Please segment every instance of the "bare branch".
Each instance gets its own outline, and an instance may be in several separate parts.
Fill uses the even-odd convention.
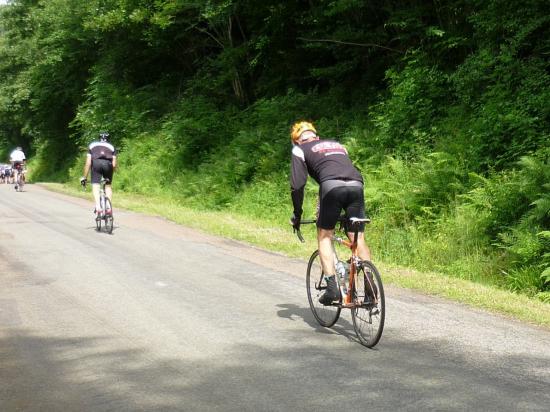
[[[197,27],[192,27],[198,31],[207,35],[211,38],[223,49],[225,49],[225,45],[212,34],[205,29],[204,29]]]
[[[331,39],[310,39],[299,37],[296,39],[308,42],[321,42],[348,45],[363,47],[372,47],[379,48],[402,54],[404,54],[404,52],[400,50],[380,45],[371,43],[358,43],[342,41]]]

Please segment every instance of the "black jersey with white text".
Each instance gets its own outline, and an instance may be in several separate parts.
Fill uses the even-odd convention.
[[[358,181],[363,183],[363,179],[360,173],[353,165],[344,146],[333,140],[319,139],[299,145],[295,145],[292,150],[291,171],[290,182],[295,213],[301,213],[301,208],[303,201],[303,192],[309,174],[319,185],[323,182],[330,180]]]
[[[110,143],[106,142],[95,141],[89,145],[88,152],[91,156],[92,160],[101,159],[112,160],[116,155],[116,149]]]

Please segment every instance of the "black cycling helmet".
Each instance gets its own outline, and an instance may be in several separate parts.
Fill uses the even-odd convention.
[[[100,132],[99,135],[100,141],[104,142],[108,141],[110,136],[108,132]]]

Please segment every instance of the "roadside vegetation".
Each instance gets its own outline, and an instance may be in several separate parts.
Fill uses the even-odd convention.
[[[29,0],[15,0],[0,9],[0,150],[5,156],[14,145],[21,145],[32,157],[31,176],[34,181],[77,182],[82,170],[84,147],[102,130],[109,130],[121,155],[115,183],[116,191],[151,196],[189,211],[223,214],[243,222],[239,230],[257,229],[260,242],[269,245],[271,237],[288,239],[286,225],[291,211],[288,184],[291,123],[302,118],[314,121],[321,135],[342,140],[365,177],[367,206],[373,222],[367,234],[377,262],[432,274],[429,282],[416,282],[428,289],[452,279],[485,285],[496,295],[509,292],[544,309],[550,304],[550,23],[546,1],[392,1],[370,2],[349,0],[308,2],[263,1]],[[306,213],[313,214],[316,192],[315,185],[308,185]],[[395,275],[393,281],[406,287],[414,287]]]
[[[117,208],[155,215],[203,232],[228,238],[287,256],[304,260],[304,272],[306,267],[305,263],[316,246],[316,234],[312,225],[303,225],[302,230],[306,243],[300,243],[285,220],[276,220],[269,216],[260,216],[254,217],[246,216],[237,211],[202,210],[183,206],[180,202],[165,195],[137,195],[133,193],[124,192],[116,194]],[[550,328],[550,305],[522,294],[485,284],[433,271],[421,271],[381,261],[375,256],[376,264],[381,271],[386,287],[395,286],[414,290],[455,301],[544,327]],[[85,192],[74,184],[45,183],[45,186],[50,190],[91,200],[89,191]],[[305,272],[294,274],[301,277],[305,276]],[[367,236],[371,233],[372,227],[368,227]]]

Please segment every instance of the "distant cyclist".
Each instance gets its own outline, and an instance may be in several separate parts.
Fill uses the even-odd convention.
[[[110,134],[102,131],[99,135],[99,140],[92,142],[89,146],[86,161],[84,168],[83,175],[80,180],[81,184],[85,184],[88,174],[91,169],[91,176],[92,190],[95,202],[95,212],[98,217],[104,214],[111,214],[112,210],[102,210],[100,204],[100,182],[102,177],[107,180],[105,187],[105,194],[112,202],[112,185],[113,173],[117,165],[116,157],[117,153],[115,147],[109,142]]]
[[[21,175],[21,178],[24,182],[24,167],[26,162],[26,158],[24,153],[21,147],[16,147],[16,149],[11,152],[10,157],[10,162],[11,162],[14,175],[15,187],[16,191],[18,188],[17,184],[18,180],[18,176]]]
[[[5,165],[3,173],[4,173],[4,183],[8,184],[13,182],[12,181],[13,175],[13,171],[11,165]]]
[[[365,218],[365,208],[363,188],[363,179],[360,173],[353,165],[344,146],[333,140],[320,139],[312,123],[301,121],[294,124],[291,130],[291,139],[293,144],[291,166],[291,195],[294,211],[290,221],[294,228],[299,228],[304,197],[304,190],[309,174],[319,185],[319,213],[317,221],[318,235],[318,246],[322,267],[327,283],[327,288],[325,292],[319,299],[322,304],[329,305],[340,298],[340,292],[335,277],[334,255],[332,243],[332,236],[341,211],[345,211],[346,217]],[[364,224],[360,225],[357,242],[357,251],[360,258],[364,260],[370,260],[370,251],[364,240]],[[351,230],[346,230],[351,240],[354,235]]]

